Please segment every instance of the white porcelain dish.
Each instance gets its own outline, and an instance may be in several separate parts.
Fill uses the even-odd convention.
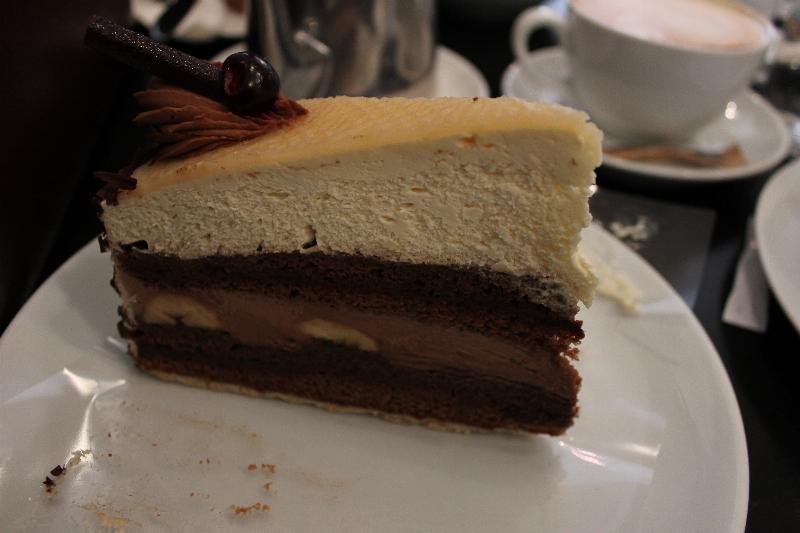
[[[765,186],[759,197],[755,214],[755,232],[758,251],[769,284],[776,298],[798,331],[800,330],[800,161],[796,161],[776,173]]]
[[[564,437],[450,434],[359,415],[333,414],[314,408],[202,390],[161,382],[138,371],[120,346],[115,329],[117,296],[109,286],[110,261],[92,242],[68,261],[34,294],[0,339],[0,512],[4,531],[120,530],[172,530],[217,531],[225,529],[291,531],[569,531],[686,531],[727,532],[743,530],[747,510],[748,468],[743,429],[735,398],[717,353],[693,314],[662,278],[638,256],[601,229],[593,227],[585,232],[584,247],[626,276],[643,294],[640,314],[630,316],[602,298],[581,314],[587,334],[579,367],[583,377],[580,418]],[[91,450],[57,480],[56,494],[46,495],[40,482],[56,464],[62,464],[77,450]],[[272,509],[236,515],[230,505],[245,507],[258,503],[268,504]],[[274,474],[260,464],[275,464]]]

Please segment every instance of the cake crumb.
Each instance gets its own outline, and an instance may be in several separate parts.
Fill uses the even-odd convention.
[[[49,494],[54,494],[55,492],[55,482],[48,476],[47,475],[45,479],[42,483],[45,487],[45,492]]]
[[[628,224],[618,220],[609,223],[608,228],[616,237],[624,242],[631,248],[635,250],[639,250],[645,242],[658,233],[658,225],[655,221],[648,217],[641,215],[636,218],[635,222]]]
[[[272,482],[267,482],[267,483],[263,485],[263,487],[267,492],[271,492],[272,490]]]
[[[49,495],[54,495],[56,492],[56,481],[52,478],[57,478],[65,474],[67,470],[79,464],[83,458],[91,454],[91,450],[82,450],[80,449],[73,452],[71,457],[64,465],[58,464],[49,471],[49,475],[47,475],[42,483],[45,488],[45,492]]]
[[[276,465],[272,464],[266,464],[262,463],[261,466],[262,469],[266,469],[270,471],[271,473],[275,473],[276,471]]]
[[[593,254],[584,253],[585,257],[591,266],[592,271],[597,279],[596,293],[616,303],[627,314],[637,314],[643,295],[642,291],[630,280],[607,261]]]
[[[80,449],[72,452],[72,456],[65,465],[65,469],[73,467],[79,464],[82,460],[84,458],[88,456],[92,453],[89,449],[84,450]]]
[[[257,466],[256,464],[252,464],[252,463],[248,465],[247,469],[250,471],[256,470]]]
[[[271,510],[271,505],[259,502],[253,504],[248,506],[231,505],[229,509],[234,516],[238,516],[247,514],[251,511],[256,511],[265,512]]]

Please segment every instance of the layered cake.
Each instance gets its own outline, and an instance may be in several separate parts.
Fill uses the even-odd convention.
[[[102,219],[115,270],[114,283],[123,300],[120,329],[138,366],[161,378],[199,386],[296,401],[455,428],[561,433],[573,422],[580,379],[570,362],[583,335],[576,313],[579,301],[590,303],[594,281],[575,252],[581,229],[591,221],[586,201],[600,157],[600,135],[583,114],[560,107],[505,98],[381,99],[340,97],[299,101],[301,111],[257,136],[207,150],[197,135],[169,134],[166,130],[201,131],[208,137],[221,137],[184,119],[204,104],[209,114],[229,112],[216,103],[181,90],[165,96],[154,89],[138,97],[148,109],[139,120],[155,124],[164,149],[171,153],[181,141],[196,148],[139,166],[127,180],[111,181],[102,205]],[[159,103],[171,110],[158,120]]]
[[[336,410],[364,412],[445,429],[562,433],[575,418],[580,377],[571,363],[583,334],[577,315],[579,301],[589,305],[595,281],[576,252],[581,229],[589,223],[588,197],[600,156],[600,134],[584,114],[561,107],[504,98],[383,99],[341,97],[294,102],[279,94],[279,81],[269,63],[249,53],[232,54],[220,68],[144,38],[109,21],[94,19],[86,35],[89,46],[186,88],[160,84],[136,95],[144,110],[135,121],[150,127],[152,145],[140,163],[118,173],[99,173],[107,185],[99,192],[103,247],[112,251],[114,286],[122,298],[120,330],[138,367],[161,378],[202,387],[313,404]]]

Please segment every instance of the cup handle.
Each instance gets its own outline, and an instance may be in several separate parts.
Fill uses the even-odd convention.
[[[513,24],[512,31],[512,49],[518,61],[524,61],[529,54],[528,41],[530,34],[539,29],[549,29],[555,32],[559,43],[563,44],[565,35],[566,27],[564,18],[552,9],[545,6],[540,6],[527,9],[518,15]]]

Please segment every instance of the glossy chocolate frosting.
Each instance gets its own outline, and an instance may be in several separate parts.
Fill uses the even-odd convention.
[[[153,127],[149,137],[156,145],[153,159],[158,160],[187,157],[260,136],[273,130],[285,127],[295,119],[307,113],[306,108],[280,94],[271,111],[249,115],[236,114],[221,103],[193,92],[157,81],[148,89],[135,94],[136,100],[144,110],[133,119],[136,124]]]

